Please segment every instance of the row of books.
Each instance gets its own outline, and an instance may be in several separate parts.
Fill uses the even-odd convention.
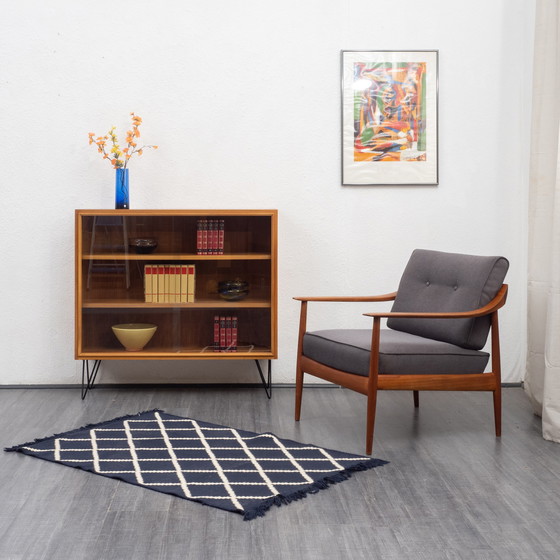
[[[197,220],[197,254],[213,254],[220,255],[224,254],[224,246],[225,226],[224,219],[208,219],[202,218]]]
[[[214,333],[213,348],[214,352],[237,352],[237,342],[238,320],[237,316],[220,316],[216,315],[214,318]]]
[[[193,303],[195,300],[195,264],[146,264],[144,268],[144,288],[145,302],[150,303]]]

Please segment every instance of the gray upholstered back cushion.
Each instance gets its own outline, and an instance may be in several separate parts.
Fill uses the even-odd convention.
[[[474,310],[487,304],[493,299],[502,285],[510,263],[504,257],[490,256],[476,256],[416,249],[412,254],[401,279],[392,311],[421,312],[446,312]],[[485,345],[490,325],[490,316],[473,319],[434,319],[390,318],[386,324],[389,328],[457,345],[465,348],[480,349]]]

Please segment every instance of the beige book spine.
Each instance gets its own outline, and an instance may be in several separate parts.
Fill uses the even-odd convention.
[[[196,276],[195,265],[191,263],[188,267],[188,276],[187,295],[187,299],[188,303],[195,303],[195,296]]]
[[[180,303],[188,303],[188,265],[181,265],[180,268],[180,276],[179,274],[180,280]]]
[[[171,302],[170,301],[170,267],[169,265],[165,265],[165,297],[164,301],[167,303]]]
[[[174,272],[173,273],[174,278],[173,297],[173,302],[178,304],[181,300],[181,265],[173,265]]]
[[[158,290],[157,292],[158,296],[157,303],[165,303],[165,269],[164,265],[158,265],[157,269],[158,273],[157,274]]]
[[[144,287],[145,303],[153,303],[152,278],[152,266],[147,264],[144,267]]]

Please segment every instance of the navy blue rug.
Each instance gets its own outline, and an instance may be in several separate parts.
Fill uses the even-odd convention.
[[[5,449],[62,464],[240,514],[247,520],[264,515],[271,506],[286,504],[349,478],[352,472],[365,470],[386,464],[383,460],[336,451],[280,438],[270,433],[259,434],[172,415],[158,409],[103,422]]]

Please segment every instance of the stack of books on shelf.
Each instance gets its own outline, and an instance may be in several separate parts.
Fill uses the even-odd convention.
[[[144,270],[144,286],[145,302],[150,303],[193,303],[195,300],[195,264],[146,264]]]
[[[214,318],[214,341],[213,346],[214,352],[237,352],[237,342],[238,320],[237,316],[220,316],[216,315]]]
[[[224,219],[197,219],[197,254],[202,255],[206,254],[211,255],[220,255],[224,254],[224,238],[225,232]]]

